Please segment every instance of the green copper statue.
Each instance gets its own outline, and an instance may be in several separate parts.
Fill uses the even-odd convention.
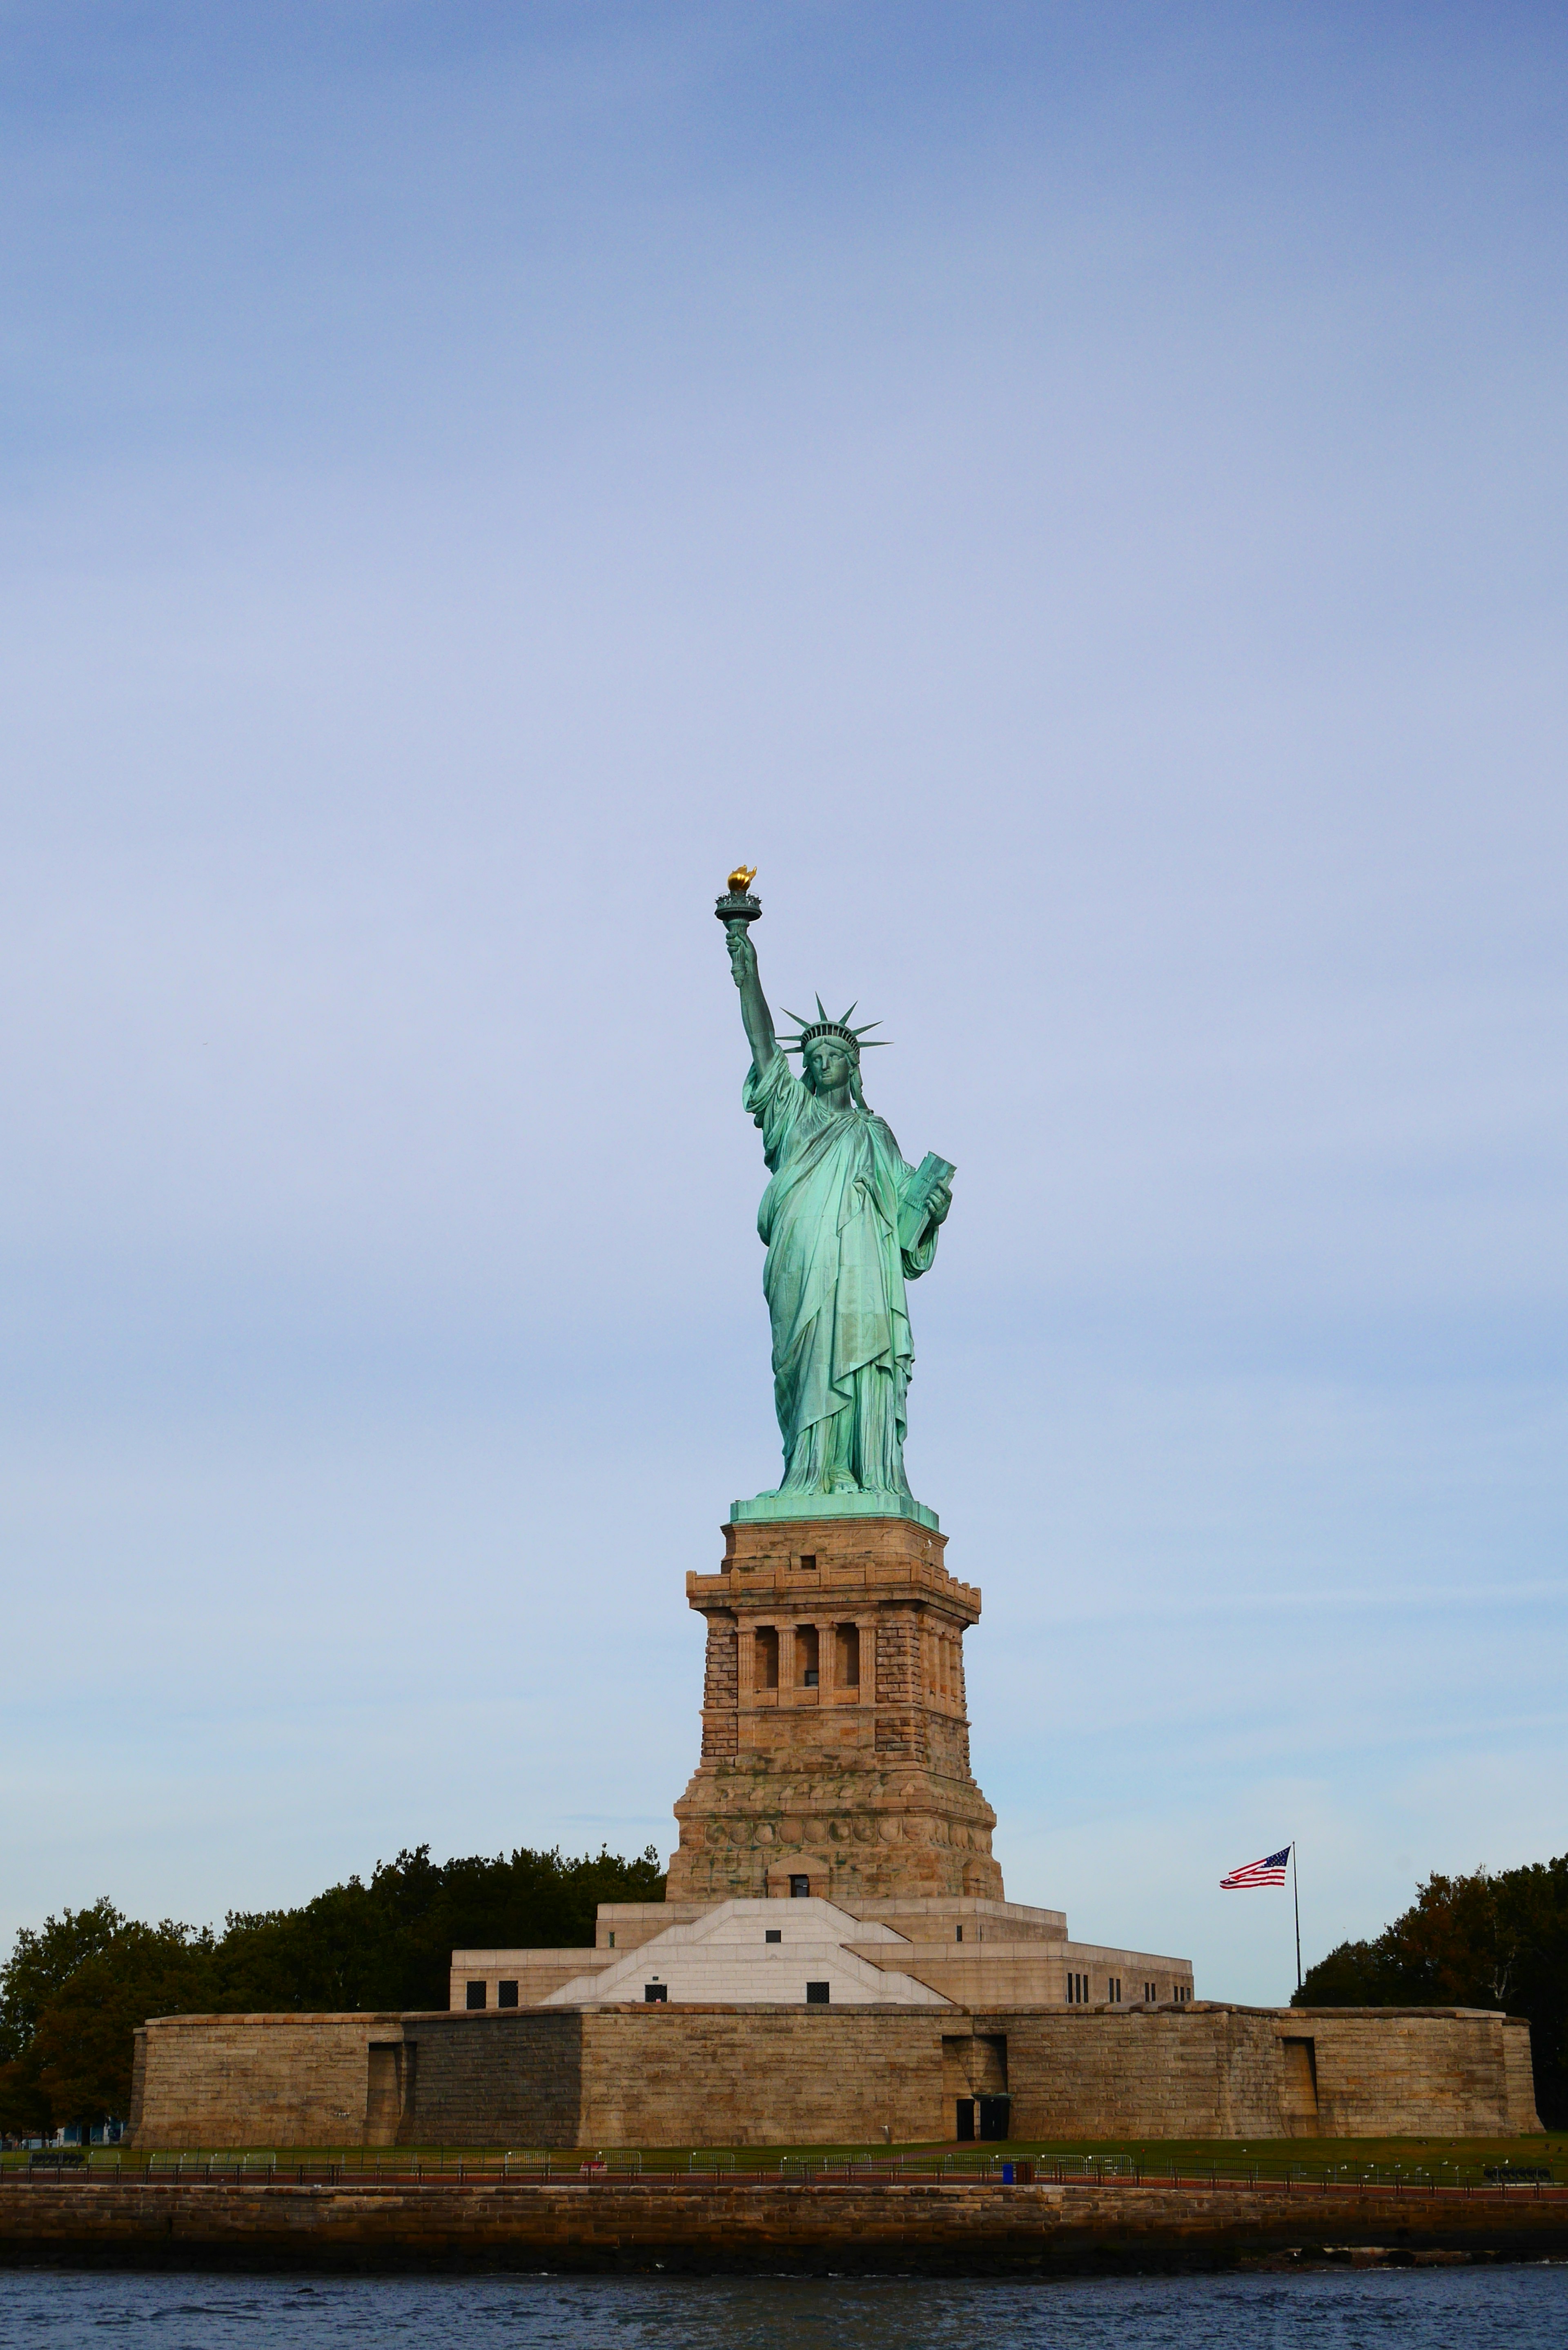
[[[753,874],[741,868],[719,903],[752,1058],[742,1101],[762,1131],[769,1181],[759,1210],[758,1230],[767,1250],[763,1285],[772,1322],[775,1401],[786,1468],[778,1492],[735,1509],[746,1515],[897,1514],[937,1522],[911,1495],[903,1463],[907,1388],[914,1359],[905,1284],[929,1270],[950,1202],[950,1164],[931,1155],[918,1171],[905,1161],[889,1127],[865,1102],[859,1072],[864,1031],[827,1016],[817,998],[818,1017],[780,1048],[748,930],[762,908],[746,891]],[[792,1075],[784,1055],[801,1053],[802,1075]]]

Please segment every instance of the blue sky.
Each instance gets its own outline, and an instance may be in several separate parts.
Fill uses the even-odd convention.
[[[1382,1924],[1429,1869],[1511,1864],[1568,1846],[1564,1118],[1564,26],[1542,7],[466,6],[0,8],[0,651],[6,712],[0,937],[7,1118],[0,1480],[7,1689],[0,1931],[107,1891],[133,1913],[204,1918],[297,1898],[397,1849],[659,1844],[696,1754],[701,1643],[682,1575],[714,1564],[726,1503],[776,1478],[743,1045],[711,899],[737,857],[758,865],[763,974],[779,1003],[857,999],[897,1043],[867,1075],[906,1152],[958,1162],[955,1211],[916,1309],[909,1470],[986,1608],[968,1644],[974,1756],[1012,1897],[1064,1907],[1081,1933],[1195,1956],[1199,1994],[1282,1997],[1293,1970],[1284,1903],[1220,1896],[1222,1869],[1299,1836],[1306,1954]]]

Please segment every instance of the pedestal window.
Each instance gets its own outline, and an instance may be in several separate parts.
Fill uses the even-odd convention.
[[[860,1637],[858,1626],[853,1623],[837,1625],[835,1628],[835,1674],[836,1686],[842,1689],[858,1689],[860,1679]]]

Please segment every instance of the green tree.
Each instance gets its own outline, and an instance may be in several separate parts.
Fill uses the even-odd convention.
[[[111,2116],[124,2118],[130,2110],[134,2031],[150,2016],[211,2011],[217,1988],[213,1934],[167,1920],[155,1927],[127,1920],[105,1947],[85,1959],[45,2006],[38,2018],[30,2052],[54,2120],[90,2126]]]
[[[334,2011],[444,2009],[448,2002],[452,1950],[461,1947],[573,1947],[591,1944],[599,1901],[659,1901],[665,1886],[653,1848],[631,1861],[604,1851],[577,1859],[521,1847],[507,1857],[473,1856],[433,1863],[425,1846],[378,1866],[367,1886],[355,1877],[296,1909],[230,1916],[219,1952],[224,2007]]]
[[[86,1959],[105,1949],[127,1921],[107,1897],[79,1911],[65,1910],[59,1918],[47,1918],[41,1929],[19,1929],[11,1958],[0,1974],[0,2062],[13,2062],[26,2053],[44,2005]]]
[[[423,1846],[377,1866],[367,1884],[355,1876],[295,1908],[229,1915],[223,1936],[167,1921],[156,1927],[128,1919],[106,1899],[19,1932],[11,1960],[0,1974],[0,2129],[21,2135],[47,2134],[61,2123],[93,2122],[129,2111],[135,2029],[149,2016],[182,2012],[446,2009],[453,1947],[572,1947],[591,1944],[599,1901],[661,1901],[665,1885],[653,1847],[630,1861],[607,1851],[570,1859],[557,1849],[433,1862]]]
[[[10,1960],[0,1973],[0,2132],[22,2136],[42,2135],[53,2127],[49,2097],[39,2081],[39,2063],[33,2047],[39,2016],[82,1961],[104,1949],[126,1920],[106,1897],[86,1908],[46,1918],[41,1929],[20,1929]]]
[[[166,1921],[155,1928],[128,1919],[105,1898],[89,1908],[46,1918],[42,1928],[20,1929],[11,1959],[0,1977],[0,2128],[17,2135],[46,2134],[62,2123],[93,2124],[129,2110],[134,2029],[149,2015],[203,2008],[214,1985],[212,1934]]]
[[[1342,1943],[1309,1970],[1293,2003],[1307,2006],[1416,2004],[1502,2008],[1531,2022],[1537,2107],[1548,2127],[1568,2124],[1568,1860],[1565,1856],[1494,1874],[1483,1868],[1464,1876],[1434,1875],[1419,1887],[1416,1903],[1373,1939]]]

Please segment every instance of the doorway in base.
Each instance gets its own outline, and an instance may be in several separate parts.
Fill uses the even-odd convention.
[[[1010,2097],[1004,2094],[958,2098],[956,2102],[956,2137],[961,2142],[986,2141],[1000,2142],[1008,2138],[1010,2121]]]

